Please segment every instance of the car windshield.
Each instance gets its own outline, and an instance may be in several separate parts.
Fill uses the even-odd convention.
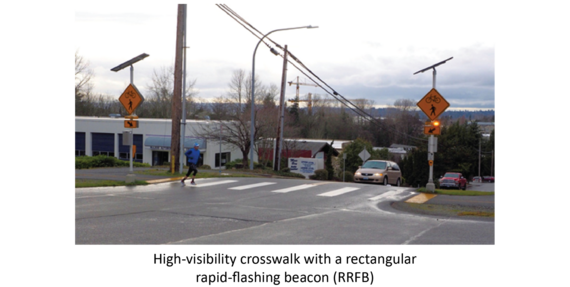
[[[386,162],[380,162],[372,161],[368,161],[361,167],[364,168],[381,169],[386,169]]]
[[[445,174],[444,177],[457,178],[459,178],[459,174]]]

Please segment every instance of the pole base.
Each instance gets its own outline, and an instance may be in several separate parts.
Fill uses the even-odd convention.
[[[435,192],[435,184],[433,183],[427,183],[426,186],[426,190],[429,192],[433,192],[431,193]]]
[[[126,178],[125,182],[127,183],[131,183],[135,182],[136,179],[136,175],[134,174],[128,174],[126,177]]]

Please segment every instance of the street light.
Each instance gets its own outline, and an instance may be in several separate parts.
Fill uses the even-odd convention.
[[[111,71],[117,72],[125,68],[130,66],[130,84],[133,85],[133,80],[134,74],[133,69],[133,65],[149,56],[147,53],[143,53],[138,56],[131,59],[111,69]],[[127,176],[127,182],[133,182],[135,175],[133,171],[133,155],[134,157],[133,150],[133,128],[130,131],[130,150],[129,154],[130,162],[129,174]],[[133,112],[134,114],[134,109]]]
[[[252,79],[251,92],[251,117],[250,140],[250,170],[253,170],[253,165],[254,143],[254,128],[255,114],[254,116],[255,99],[254,95],[255,89],[254,83],[255,67],[255,57],[257,49],[259,45],[263,40],[265,38],[269,35],[274,32],[288,30],[307,28],[307,29],[314,28],[318,28],[318,26],[313,26],[309,25],[309,26],[296,27],[292,28],[288,28],[278,29],[271,31],[263,36],[258,42],[256,46],[253,54],[252,65],[252,76],[251,81]],[[272,47],[272,53],[276,54],[274,49]]]

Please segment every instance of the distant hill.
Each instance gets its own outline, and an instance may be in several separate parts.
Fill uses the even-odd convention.
[[[474,111],[468,110],[446,110],[441,116],[441,118],[447,118],[453,120],[455,120],[463,118],[467,120],[492,121],[490,122],[494,122],[495,110],[478,110]],[[396,112],[396,108],[372,108],[370,114],[375,117],[388,117],[392,113]],[[209,110],[210,104],[208,103],[194,103],[198,109],[203,110]],[[415,113],[417,112],[422,120],[428,120],[427,116],[420,110],[416,110],[411,113]],[[302,111],[307,111],[307,107],[302,107],[298,109]],[[340,108],[335,108],[339,109],[340,112]]]
[[[483,119],[490,121],[494,121],[495,111],[493,110],[475,110],[477,111],[459,110],[452,111],[446,110],[441,116],[455,120],[463,117],[466,119],[470,119],[474,120]],[[376,108],[372,110],[373,116],[380,117],[386,117],[395,112],[395,108]],[[426,115],[420,110],[417,110],[412,113],[416,112],[420,115],[420,119],[428,119]]]

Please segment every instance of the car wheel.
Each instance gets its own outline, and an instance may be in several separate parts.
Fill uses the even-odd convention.
[[[400,184],[400,180],[398,177],[396,184],[397,187],[400,187],[401,183]]]
[[[388,178],[386,177],[384,177],[383,181],[383,185],[387,186],[388,184]]]

